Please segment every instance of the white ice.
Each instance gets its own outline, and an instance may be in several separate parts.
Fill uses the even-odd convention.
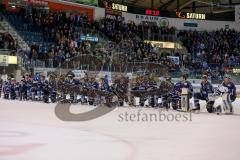
[[[192,116],[191,121],[184,122],[152,121],[147,122],[141,121],[129,122],[131,121],[120,121],[119,114],[132,113],[136,114],[139,112],[148,114],[160,112],[158,110],[145,108],[118,108],[108,114],[97,119],[85,122],[65,122],[58,119],[55,115],[54,111],[55,105],[39,103],[0,100],[0,160],[162,160],[238,160],[240,157],[239,149],[240,145],[240,99],[234,103],[235,115],[224,115],[208,114],[202,106],[203,113],[190,115]],[[71,111],[74,112],[83,112],[92,108],[89,106],[73,105]],[[178,114],[177,112],[169,111],[168,114]]]

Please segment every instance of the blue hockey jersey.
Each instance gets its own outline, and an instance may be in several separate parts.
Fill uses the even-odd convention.
[[[11,87],[9,83],[7,82],[6,82],[3,87],[3,90],[4,94],[9,94],[11,90]]]
[[[179,82],[178,82],[175,84],[173,89],[174,93],[181,93],[182,92],[182,88],[186,88],[191,92],[193,92],[193,88],[192,84],[188,81],[182,82],[183,81]]]
[[[214,93],[213,87],[211,83],[209,82],[204,83],[206,84],[202,83],[201,82],[200,94],[201,92],[202,96],[206,98],[206,96],[207,98],[209,93]]]
[[[95,89],[99,89],[99,84],[96,82],[92,82],[94,83],[90,83],[90,88]]]
[[[236,97],[236,87],[234,83],[231,82],[228,84],[223,83],[222,85],[227,88],[228,88],[228,93],[235,97]]]

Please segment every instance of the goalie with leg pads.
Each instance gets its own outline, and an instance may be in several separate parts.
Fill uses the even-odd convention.
[[[223,108],[226,114],[233,114],[234,111],[233,110],[232,101],[233,103],[236,99],[236,87],[234,83],[232,82],[231,81],[231,77],[229,75],[225,75],[223,85],[222,85],[225,89],[223,94],[222,97]]]
[[[233,114],[233,110],[232,101],[233,103],[236,99],[236,88],[233,82],[231,82],[231,77],[228,75],[226,75],[225,74],[223,83],[218,87],[214,94],[209,97],[211,101],[218,98],[218,97],[222,97],[222,108],[221,106],[217,106],[219,107],[215,109],[213,106],[214,102],[211,107],[210,104],[207,108],[209,113],[223,111],[227,114]]]

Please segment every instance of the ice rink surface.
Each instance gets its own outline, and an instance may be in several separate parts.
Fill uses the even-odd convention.
[[[85,122],[66,122],[58,119],[54,113],[55,104],[48,104],[38,103],[0,100],[0,160],[239,160],[240,156],[239,148],[240,146],[240,100],[237,100],[234,104],[236,115],[220,115],[204,113],[188,115],[192,117],[187,121],[147,121],[127,121],[120,118],[120,115],[141,113],[142,114],[159,113],[158,109],[138,108],[118,108],[108,114],[97,119]],[[75,113],[82,112],[91,109],[91,106],[74,105],[70,110]],[[185,113],[178,113],[173,111],[163,112],[169,114],[187,114]]]

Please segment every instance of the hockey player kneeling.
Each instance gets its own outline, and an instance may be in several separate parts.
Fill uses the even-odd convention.
[[[50,95],[49,86],[49,82],[46,80],[45,80],[43,88],[43,99],[44,103],[49,103],[49,93]]]
[[[108,80],[105,78],[101,78],[100,80],[99,87],[101,92],[100,93],[100,97],[101,95],[100,100],[102,96],[103,97],[104,97],[106,102],[105,105],[109,107],[112,107],[112,92],[109,85]]]
[[[175,84],[173,89],[172,102],[172,106],[174,110],[184,111],[188,111],[189,109],[189,100],[192,96],[193,90],[192,84],[188,81],[187,80],[188,76],[185,74],[183,74],[180,79],[181,79],[181,81]]]
[[[214,91],[213,88],[212,84],[208,81],[208,79],[207,75],[203,75],[202,77],[200,92],[194,93],[194,103],[195,107],[191,110],[196,111],[200,111],[200,105],[199,100],[202,100],[207,102],[207,110],[211,111],[212,107],[213,107],[214,101],[209,101],[209,97],[208,99],[209,94],[213,94]]]
[[[213,95],[209,96],[209,99],[213,102],[207,105],[207,109],[209,113],[216,112],[220,112],[224,111],[226,115],[227,114],[233,114],[233,110],[232,101],[233,103],[236,99],[236,88],[233,82],[231,82],[231,77],[229,75],[225,75],[223,83],[217,88]],[[222,106],[217,106],[217,108],[214,108],[213,106],[215,98],[216,99],[220,97],[222,97]]]
[[[124,101],[127,102],[128,102],[128,98],[127,94],[128,90],[128,78],[124,77],[118,77],[114,82],[112,86],[111,87],[112,90],[115,95],[117,96],[118,100],[118,104],[119,106],[123,106],[124,105]]]

